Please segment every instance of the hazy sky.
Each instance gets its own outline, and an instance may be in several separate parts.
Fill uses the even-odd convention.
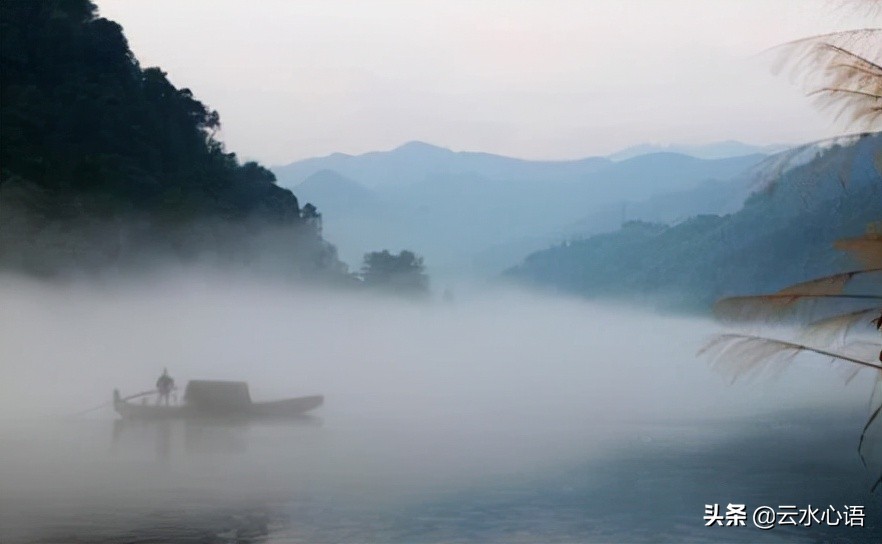
[[[161,65],[176,86],[191,88],[198,98],[221,113],[223,139],[230,151],[274,165],[337,151],[351,153],[390,148],[416,139],[459,150],[476,150],[529,158],[559,159],[605,154],[639,142],[695,143],[736,138],[751,143],[798,142],[832,135],[839,131],[826,113],[818,113],[789,78],[771,75],[767,62],[755,56],[771,46],[807,35],[880,23],[825,0],[720,0],[466,1],[410,2],[402,1],[166,0],[152,1],[98,0],[101,14],[120,23],[143,66]]]

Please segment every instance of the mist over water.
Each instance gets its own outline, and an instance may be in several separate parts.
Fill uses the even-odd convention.
[[[778,486],[751,474],[750,463],[804,456],[835,471],[788,467],[781,480],[805,487],[779,497],[787,504],[813,496],[829,502],[849,493],[869,501],[855,447],[871,386],[858,379],[846,387],[824,363],[807,364],[776,378],[731,384],[694,354],[717,326],[703,319],[661,316],[632,307],[605,305],[508,289],[459,294],[454,303],[418,302],[353,293],[311,290],[230,275],[185,272],[148,281],[50,285],[10,276],[0,277],[0,359],[4,376],[0,398],[0,541],[61,541],[73,534],[86,541],[105,541],[159,528],[180,539],[252,534],[280,542],[371,541],[571,541],[652,540],[653,526],[682,525],[700,542],[704,502],[746,501]],[[323,393],[326,403],[309,418],[294,424],[197,427],[183,423],[153,424],[119,423],[108,406],[77,418],[72,415],[108,401],[115,387],[124,395],[150,389],[164,366],[182,387],[190,379],[247,380],[255,401]],[[623,520],[629,505],[641,500],[683,506]],[[720,533],[713,540],[739,536]]]

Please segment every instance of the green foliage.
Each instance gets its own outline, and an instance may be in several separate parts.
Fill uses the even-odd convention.
[[[320,239],[320,216],[312,205],[305,217],[294,194],[276,185],[273,173],[255,162],[241,164],[214,136],[221,123],[218,113],[197,100],[189,89],[176,89],[159,68],[141,69],[118,24],[98,16],[96,8],[89,0],[13,0],[0,3],[0,194],[0,266],[50,273],[70,264],[109,263],[138,249],[176,253],[239,253],[243,246],[235,237],[248,237],[272,227],[289,233],[285,248],[300,265],[338,264],[333,248]]]
[[[424,272],[423,259],[410,251],[404,250],[397,255],[392,254],[387,249],[380,252],[372,252],[365,255],[361,274],[364,284],[368,287],[386,290],[406,295],[425,295],[428,291],[428,278]]]

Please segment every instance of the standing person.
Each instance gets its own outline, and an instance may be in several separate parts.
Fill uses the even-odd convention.
[[[164,368],[163,373],[156,382],[156,387],[158,391],[159,395],[157,399],[157,404],[163,401],[167,405],[169,405],[169,397],[174,387],[174,380],[169,376],[166,368]]]

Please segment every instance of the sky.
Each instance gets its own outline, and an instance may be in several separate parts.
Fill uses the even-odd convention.
[[[390,149],[414,139],[457,150],[481,151],[531,159],[567,159],[608,154],[637,143],[696,144],[733,139],[755,144],[798,143],[840,134],[845,127],[836,124],[828,113],[817,111],[796,82],[770,71],[769,47],[808,35],[881,24],[878,15],[859,14],[833,0],[764,0],[422,1],[262,0],[258,3],[241,0],[97,0],[101,15],[119,22],[142,66],[160,66],[176,86],[190,88],[198,98],[221,114],[221,137],[230,152],[271,165],[338,152],[353,154]]]

